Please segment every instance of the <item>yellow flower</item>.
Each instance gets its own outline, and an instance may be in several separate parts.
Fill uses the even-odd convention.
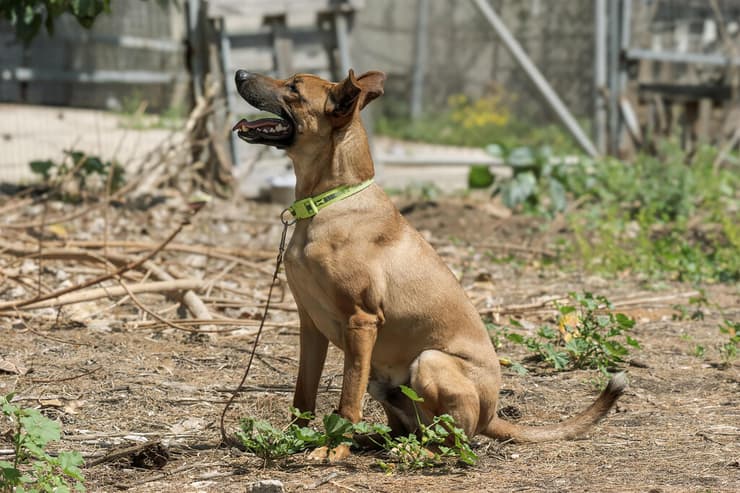
[[[574,311],[565,314],[560,317],[558,321],[558,328],[565,342],[569,342],[571,339],[580,337],[580,333],[577,328],[579,320],[578,313]]]

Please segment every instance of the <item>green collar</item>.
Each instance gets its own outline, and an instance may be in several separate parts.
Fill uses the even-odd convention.
[[[313,217],[322,209],[333,203],[340,201],[365,189],[373,183],[373,178],[355,185],[343,185],[332,189],[319,195],[295,201],[287,210],[297,219],[305,219]]]

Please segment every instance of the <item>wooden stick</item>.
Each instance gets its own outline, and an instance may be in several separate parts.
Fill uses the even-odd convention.
[[[52,298],[46,297],[40,300],[22,304],[27,309],[35,309],[60,306],[106,298],[126,295],[127,291],[119,286],[83,290],[77,289],[76,292],[66,292]],[[132,285],[130,288],[134,293],[179,291],[191,289],[203,289],[208,285],[207,281],[195,279],[180,279],[182,280],[151,282]],[[0,315],[10,315],[15,313],[13,303],[5,303],[0,308]],[[208,323],[208,321],[202,321],[199,323]]]
[[[6,310],[12,308],[18,308],[34,304],[51,299],[54,299],[71,292],[80,290],[93,285],[119,276],[123,273],[130,270],[135,269],[148,260],[152,258],[158,253],[170,242],[175,238],[186,225],[190,224],[190,219],[188,215],[171,234],[152,251],[138,260],[129,263],[121,267],[112,273],[99,276],[83,283],[29,299],[4,303],[0,303],[0,311]]]
[[[125,289],[132,300],[141,310],[147,313],[162,323],[169,326],[169,327],[188,332],[193,332],[197,333],[201,331],[194,329],[182,326],[168,320],[162,317],[153,311],[144,306],[131,290],[123,281],[119,279],[119,283],[123,289]],[[210,321],[210,313],[207,313],[208,316]]]

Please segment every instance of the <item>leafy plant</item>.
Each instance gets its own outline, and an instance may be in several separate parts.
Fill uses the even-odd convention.
[[[719,327],[720,332],[726,336],[727,340],[722,343],[719,349],[723,362],[727,365],[731,364],[737,357],[740,346],[740,323],[731,321],[726,319]]]
[[[635,321],[623,314],[612,312],[612,304],[604,297],[586,293],[580,294],[570,293],[571,298],[575,301],[575,305],[562,305],[558,307],[559,314],[557,327],[541,326],[534,337],[527,337],[515,332],[508,332],[505,337],[510,341],[524,346],[538,358],[559,371],[570,369],[597,369],[606,375],[609,368],[620,365],[629,353],[629,347],[640,348],[638,341],[626,334],[634,325]],[[522,327],[517,321],[511,320],[512,326]],[[623,335],[624,343],[619,340]]]
[[[267,461],[271,461],[297,453],[307,448],[316,441],[316,432],[309,428],[299,427],[295,422],[300,419],[312,419],[312,413],[299,413],[297,409],[292,409],[295,418],[283,429],[274,428],[268,421],[251,418],[245,418],[241,420],[241,431],[236,433],[248,451]]]
[[[83,474],[80,469],[83,459],[79,452],[60,452],[55,456],[49,454],[45,449],[50,442],[59,441],[61,437],[60,424],[47,418],[35,409],[25,409],[11,403],[13,395],[0,396],[0,406],[4,417],[10,424],[12,429],[8,435],[11,439],[13,450],[13,462],[0,460],[0,493],[70,492],[72,488],[76,491],[85,491]]]
[[[68,13],[75,17],[82,27],[90,28],[98,16],[104,12],[110,13],[110,0],[0,0],[0,15],[10,22],[14,29],[17,39],[28,45],[37,34],[43,24],[49,34],[53,34],[55,20],[64,13]]]
[[[678,304],[673,306],[676,311],[672,316],[672,320],[704,320],[705,315],[704,311],[709,305],[709,301],[704,290],[700,289],[698,295],[689,297],[689,306],[686,306]]]
[[[336,414],[328,414],[322,419],[324,431],[318,431],[308,427],[300,427],[295,423],[299,420],[313,419],[312,413],[299,413],[297,409],[292,409],[295,419],[282,429],[275,428],[268,421],[249,418],[241,420],[241,430],[237,434],[247,450],[268,462],[276,460],[309,449],[324,446],[331,448],[344,444],[354,444],[353,435],[367,435],[378,445],[388,452],[392,459],[400,464],[399,469],[405,470],[437,466],[443,464],[445,460],[452,458],[467,464],[474,464],[477,460],[477,456],[471,449],[463,430],[455,426],[453,418],[448,415],[436,416],[429,425],[423,424],[417,410],[418,434],[397,437],[391,436],[391,429],[386,425],[361,422],[354,424]],[[416,403],[424,401],[411,389],[401,385],[402,392]],[[380,466],[387,471],[391,471],[395,467],[381,461]]]
[[[516,147],[507,152],[500,146],[494,144],[486,147],[487,152],[495,156],[500,156],[513,170],[513,177],[494,189],[493,195],[501,194],[504,204],[513,209],[521,206],[527,211],[549,213],[563,211],[567,204],[566,190],[562,181],[562,166],[554,156],[550,146],[545,146],[534,148],[526,146]]]
[[[402,385],[400,390],[413,402],[418,426],[418,434],[413,433],[406,436],[391,437],[388,431],[381,430],[379,434],[383,442],[384,447],[398,464],[398,469],[405,470],[419,469],[443,465],[445,460],[454,459],[471,466],[477,462],[478,457],[470,447],[468,439],[463,430],[456,426],[453,418],[446,414],[434,417],[431,423],[426,426],[421,419],[416,404],[424,401],[413,389]],[[387,472],[391,472],[397,468],[384,461],[379,461],[380,467]]]
[[[109,180],[112,193],[124,185],[125,177],[123,167],[115,161],[105,161],[95,156],[90,156],[83,152],[75,150],[66,150],[64,159],[59,162],[49,160],[41,161],[33,161],[29,163],[32,172],[41,176],[44,181],[52,187],[63,200],[73,202],[79,201],[80,197],[85,194],[87,188],[98,189],[105,189]],[[73,188],[65,187],[65,180],[71,181]]]
[[[740,257],[736,254],[740,246],[740,176],[736,163],[717,168],[713,165],[717,150],[704,145],[690,158],[674,143],[662,142],[656,155],[640,155],[630,164],[611,158],[594,161],[583,159],[576,165],[563,167],[558,174],[569,196],[581,205],[578,210],[568,214],[569,223],[574,235],[571,254],[589,270],[610,274],[630,272],[655,277],[695,282],[704,281],[734,282],[740,279]]]

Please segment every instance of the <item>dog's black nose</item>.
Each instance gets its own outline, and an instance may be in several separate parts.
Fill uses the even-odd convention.
[[[236,71],[235,76],[235,82],[238,84],[246,80],[252,76],[253,75],[248,72],[240,69]]]

